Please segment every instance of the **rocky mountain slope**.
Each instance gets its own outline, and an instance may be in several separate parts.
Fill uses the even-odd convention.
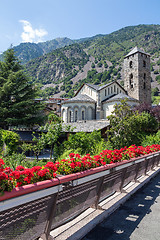
[[[31,60],[41,56],[54,50],[62,47],[67,46],[74,43],[75,41],[68,38],[57,38],[50,41],[43,42],[37,43],[21,43],[20,45],[13,47],[15,52],[15,55],[18,57],[22,64],[24,64]],[[0,60],[3,60],[3,55],[4,54],[0,55]]]
[[[116,79],[123,85],[123,58],[133,47],[137,46],[150,54],[151,56],[152,87],[159,87],[160,79],[160,25],[139,25],[137,26],[126,27],[107,35],[99,35],[89,38],[71,41],[67,40],[66,46],[59,48],[51,51],[51,42],[46,42],[48,46],[44,43],[34,45],[35,49],[34,57],[36,54],[36,49],[41,46],[41,56],[30,61],[25,64],[26,72],[32,77],[32,81],[36,83],[44,91],[39,95],[45,97],[52,95],[56,96],[71,97],[80,85],[84,82],[89,82],[95,84],[105,84]],[[25,49],[22,53],[25,54]],[[21,52],[18,55],[21,56]]]

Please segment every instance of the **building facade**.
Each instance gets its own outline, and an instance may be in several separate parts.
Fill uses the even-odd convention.
[[[136,47],[124,58],[124,87],[128,94],[130,96],[136,99],[141,103],[145,102],[149,104],[151,104],[151,82],[150,61],[150,55],[146,53],[140,49]]]
[[[61,110],[61,115],[64,123],[83,121],[90,120],[96,120],[105,119],[111,114],[114,109],[114,104],[119,104],[122,99],[127,99],[128,104],[131,106],[135,106],[143,102],[151,103],[151,88],[150,65],[150,55],[144,52],[136,47],[124,58],[124,88],[116,81],[110,83],[102,86],[95,85],[89,84],[83,84],[77,92],[74,97],[62,103]]]

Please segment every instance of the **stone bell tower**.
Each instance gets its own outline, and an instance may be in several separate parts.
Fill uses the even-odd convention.
[[[129,54],[125,56],[124,61],[124,87],[130,97],[132,97],[136,99],[141,103],[146,103],[151,104],[151,83],[150,62],[150,55],[146,53],[142,50],[136,47],[129,53]]]

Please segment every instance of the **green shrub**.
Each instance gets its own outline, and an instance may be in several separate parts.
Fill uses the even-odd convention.
[[[153,134],[145,136],[142,142],[142,146],[146,147],[147,146],[154,144],[160,144],[160,130],[155,134]]]
[[[75,134],[70,134],[70,135],[67,142],[66,140],[64,143],[64,146],[65,150],[69,150],[72,149],[75,153],[75,151],[79,151],[77,152],[82,155],[88,153],[93,154],[95,151],[97,144],[101,142],[102,141],[101,134],[99,131],[94,131],[91,133],[80,132]]]
[[[0,144],[2,147],[2,144],[4,148],[4,152],[5,156],[7,154],[11,154],[17,150],[20,138],[18,134],[12,131],[5,130],[1,130],[0,132],[1,138]]]

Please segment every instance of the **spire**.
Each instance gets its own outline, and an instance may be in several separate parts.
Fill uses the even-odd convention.
[[[131,55],[132,55],[139,52],[140,53],[150,56],[148,53],[146,53],[141,49],[136,46],[136,47],[133,48],[125,57],[125,58],[130,56]]]

